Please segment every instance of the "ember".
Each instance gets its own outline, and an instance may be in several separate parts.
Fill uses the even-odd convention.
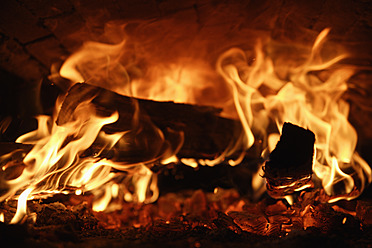
[[[36,116],[38,127],[20,131],[16,138],[0,143],[0,237],[6,240],[19,231],[22,235],[15,245],[34,246],[55,241],[71,243],[77,246],[99,246],[146,245],[152,247],[156,241],[166,245],[194,247],[214,246],[221,242],[231,242],[241,246],[248,244],[263,246],[271,241],[295,243],[314,238],[341,245],[364,244],[370,242],[371,214],[372,202],[365,190],[372,181],[372,169],[359,154],[357,132],[349,121],[350,103],[346,98],[353,78],[361,68],[349,61],[352,55],[332,38],[331,28],[322,27],[317,34],[308,31],[303,37],[288,40],[256,28],[241,26],[239,34],[207,30],[195,28],[190,21],[176,14],[157,19],[136,21],[118,20],[107,23],[99,38],[85,38],[79,49],[75,49],[60,66],[53,65],[48,80],[60,88],[52,113]],[[0,120],[1,136],[17,128],[10,116]],[[229,4],[216,4],[215,19],[228,15],[222,7]],[[238,10],[243,3],[233,3],[230,8]],[[239,15],[230,15],[233,23],[237,22]],[[194,3],[193,8],[197,13],[199,4]],[[199,16],[196,23],[204,22]],[[299,33],[297,25],[292,31]]]

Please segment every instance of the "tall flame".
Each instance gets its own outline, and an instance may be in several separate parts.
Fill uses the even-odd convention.
[[[368,165],[355,151],[357,140],[357,133],[348,121],[349,107],[348,103],[341,98],[343,93],[347,90],[347,81],[355,72],[348,66],[335,65],[347,56],[343,54],[328,59],[322,59],[322,48],[330,29],[325,29],[317,37],[306,60],[301,64],[294,66],[287,62],[287,74],[280,78],[274,64],[278,58],[273,58],[270,52],[271,47],[267,47],[266,54],[259,43],[256,49],[256,61],[249,66],[246,53],[240,49],[234,48],[221,55],[217,64],[217,70],[231,87],[233,92],[235,105],[246,134],[247,139],[246,144],[247,148],[252,146],[254,138],[252,133],[267,128],[270,120],[275,122],[280,132],[284,122],[289,122],[314,131],[316,138],[316,157],[313,170],[317,177],[321,180],[325,191],[330,196],[329,203],[342,199],[350,200],[360,195],[366,184],[371,182],[371,169]],[[323,79],[316,73],[327,72],[327,78]],[[265,88],[269,90],[269,94],[263,95]],[[268,134],[269,139],[273,134]]]

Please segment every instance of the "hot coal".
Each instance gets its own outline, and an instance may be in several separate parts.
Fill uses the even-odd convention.
[[[35,200],[28,202],[31,211],[36,213],[36,222],[32,222],[31,218],[23,224],[12,225],[0,223],[0,239],[6,239],[17,246],[32,247],[46,246],[51,247],[71,246],[76,247],[181,247],[258,247],[287,247],[300,246],[306,243],[321,242],[323,247],[329,247],[333,245],[339,247],[369,247],[371,235],[371,225],[362,221],[371,216],[365,210],[371,207],[370,199],[359,200],[347,208],[350,214],[338,210],[344,207],[322,202],[322,191],[302,192],[293,206],[288,206],[281,200],[272,199],[267,197],[258,202],[252,202],[243,198],[234,190],[226,190],[220,189],[213,193],[207,193],[201,190],[191,191],[181,191],[164,195],[155,203],[149,204],[123,203],[122,208],[113,212],[93,212],[89,207],[92,199],[90,195],[83,196],[65,195],[44,201]],[[11,208],[9,202],[0,206],[1,211],[7,215]],[[17,237],[13,240],[7,237]]]

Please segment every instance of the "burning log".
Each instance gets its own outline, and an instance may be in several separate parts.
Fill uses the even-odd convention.
[[[8,142],[0,142],[0,166],[2,169],[2,173],[0,173],[0,192],[7,187],[5,181],[17,178],[22,172],[25,167],[23,160],[26,154],[32,149],[32,145],[23,144]]]
[[[313,132],[287,122],[283,126],[281,137],[275,148],[271,153],[268,160],[265,164],[264,168],[268,192],[272,197],[277,198],[291,194],[295,191],[306,188],[311,186],[312,165],[313,161],[315,136]]]
[[[126,145],[117,148],[119,158],[133,158],[135,161],[137,157],[146,158],[152,158],[163,151],[165,146],[170,147],[175,153],[179,149],[178,155],[181,157],[203,158],[212,159],[221,154],[231,142],[235,141],[241,132],[241,124],[237,121],[220,117],[219,114],[221,110],[213,107],[198,106],[171,102],[161,102],[141,99],[120,95],[114,92],[95,86],[82,83],[74,85],[69,91],[65,98],[58,116],[57,125],[63,125],[74,120],[76,117],[75,109],[81,104],[88,101],[93,106],[98,116],[109,116],[118,111],[119,116],[118,120],[114,123],[104,126],[103,131],[111,134],[126,131],[125,140]],[[103,149],[96,141],[93,146]]]

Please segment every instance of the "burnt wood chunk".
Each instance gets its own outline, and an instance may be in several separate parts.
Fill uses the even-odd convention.
[[[312,167],[314,151],[315,136],[313,132],[298,126],[292,124],[286,121],[283,126],[281,137],[275,148],[269,156],[269,160],[265,164],[264,168],[268,191],[274,196],[291,194],[297,188],[299,188],[310,182],[312,173]]]
[[[77,83],[71,88],[65,98],[60,110],[57,121],[57,125],[62,125],[68,122],[73,121],[76,117],[75,109],[82,103],[87,102],[93,106],[98,116],[109,116],[115,112],[119,112],[119,119],[114,123],[104,126],[103,129],[106,133],[113,133],[125,131],[129,131],[125,136],[125,146],[121,151],[120,157],[137,157],[152,158],[161,153],[165,149],[164,146],[172,147],[174,151],[179,149],[178,153],[179,157],[207,158],[212,159],[222,153],[230,143],[235,141],[242,131],[240,121],[219,117],[220,109],[210,107],[170,102],[162,102],[135,98],[121,95],[106,89],[83,83]],[[177,148],[178,144],[182,144],[181,149]],[[95,143],[94,145],[99,147],[99,144]]]
[[[271,177],[300,177],[306,175],[312,174],[312,165],[314,149],[315,136],[313,132],[287,122],[283,126],[281,137],[275,148],[271,153],[269,157],[269,161],[266,162],[265,171]]]

